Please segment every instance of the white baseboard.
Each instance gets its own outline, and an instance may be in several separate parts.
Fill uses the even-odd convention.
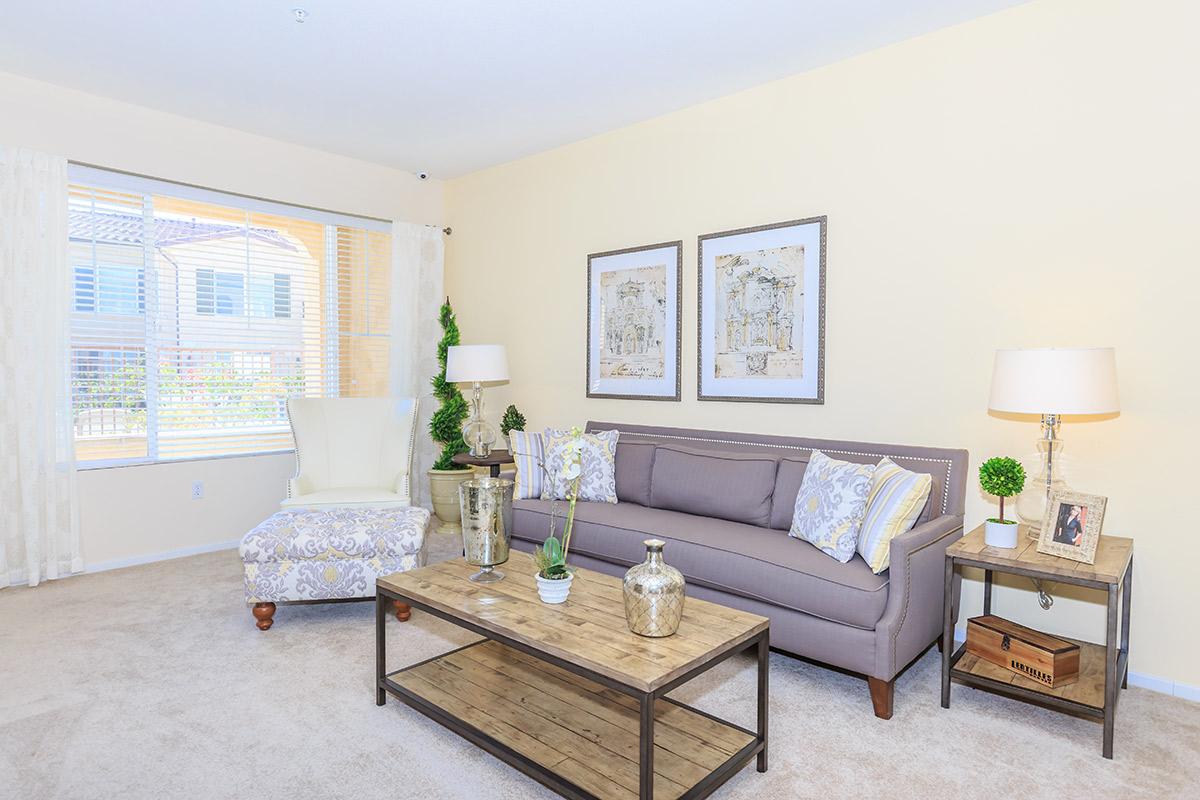
[[[1129,685],[1194,702],[1200,702],[1200,687],[1190,685],[1130,670],[1128,676]],[[966,635],[965,627],[960,627],[955,628],[955,649],[965,641]]]
[[[201,554],[237,548],[240,543],[240,539],[230,540],[183,548],[157,553],[111,560],[85,565],[84,573],[94,573],[157,562]]]

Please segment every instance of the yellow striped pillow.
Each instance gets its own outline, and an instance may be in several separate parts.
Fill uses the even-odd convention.
[[[544,460],[543,434],[514,430],[509,433],[510,452],[514,459],[516,470],[514,492],[514,499],[541,498],[544,478],[543,466]]]
[[[890,540],[910,530],[923,509],[931,491],[932,479],[930,475],[917,473],[904,469],[885,457],[878,464],[873,474],[864,517],[857,544],[857,549],[874,573],[878,574],[890,566]]]

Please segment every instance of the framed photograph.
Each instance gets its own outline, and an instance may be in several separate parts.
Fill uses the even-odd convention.
[[[1055,492],[1047,508],[1037,548],[1038,552],[1062,557],[1090,564],[1094,562],[1104,516],[1106,497],[1070,491]]]
[[[682,255],[682,241],[676,241],[588,255],[587,373],[586,396],[590,398],[613,398],[680,401],[680,350]]]
[[[824,396],[826,216],[703,235],[698,238],[698,400],[823,404]]]

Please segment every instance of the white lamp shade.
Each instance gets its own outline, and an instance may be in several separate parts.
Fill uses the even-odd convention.
[[[508,381],[509,377],[505,346],[501,345],[460,345],[448,347],[447,357],[446,380],[452,383],[483,383]]]
[[[1119,408],[1114,348],[1091,348],[1069,349],[1045,349],[996,350],[988,409],[1008,413],[1089,415],[1115,413]]]

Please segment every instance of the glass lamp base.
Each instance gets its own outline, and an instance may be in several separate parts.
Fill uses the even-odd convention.
[[[496,570],[490,566],[484,566],[476,573],[468,577],[472,582],[481,583],[494,583],[504,579],[504,573]]]
[[[1062,461],[1062,439],[1042,439],[1037,442],[1038,456],[1028,459],[1023,459],[1029,475],[1025,489],[1017,497],[1016,508],[1019,521],[1026,526],[1030,538],[1039,539],[1043,524],[1046,510],[1054,493],[1070,490],[1065,480],[1065,472]]]

